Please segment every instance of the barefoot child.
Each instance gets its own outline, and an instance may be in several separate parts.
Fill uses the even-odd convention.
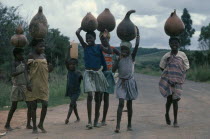
[[[107,32],[107,36],[105,39],[104,34],[104,32],[100,32],[100,35],[99,35],[102,45],[107,48],[107,47],[111,47],[112,51],[112,54],[109,54],[105,52],[103,52],[104,57],[106,62],[107,68],[107,70],[103,72],[106,78],[109,85],[107,91],[103,93],[101,93],[101,102],[103,98],[104,102],[103,113],[103,115],[101,123],[102,126],[105,126],[106,124],[106,116],[108,111],[109,105],[109,94],[113,94],[114,93],[115,83],[114,77],[112,71],[113,60],[112,59],[114,54],[119,55],[120,53],[116,48],[109,46],[110,34],[107,30],[106,34]]]
[[[96,35],[95,32],[87,32],[86,35],[86,44],[84,41],[80,34],[80,33],[82,29],[80,27],[76,32],[76,34],[80,42],[84,49],[84,60],[85,64],[84,83],[84,93],[88,93],[87,100],[88,121],[88,125],[86,126],[88,129],[92,129],[92,117],[91,119],[92,111],[92,101],[93,97],[92,92],[95,92],[95,114],[94,127],[101,127],[98,123],[100,106],[100,100],[101,100],[100,96],[102,92],[106,92],[107,90],[108,84],[104,75],[102,71],[101,70],[102,65],[103,67],[103,71],[107,69],[104,57],[102,53],[102,51],[107,51],[108,53],[112,53],[110,47],[106,48],[99,44],[95,44]]]
[[[180,98],[182,91],[182,84],[183,84],[185,80],[186,72],[189,68],[189,62],[187,57],[184,52],[178,51],[179,45],[180,47],[180,42],[179,38],[175,37],[171,37],[169,40],[169,44],[171,48],[171,52],[166,53],[162,58],[160,62],[160,67],[163,72],[159,83],[159,88],[162,95],[167,98],[166,107],[166,112],[165,116],[166,122],[169,126],[171,123],[169,113],[171,104],[173,103],[174,117],[174,124],[173,122],[174,127],[179,127],[178,124],[177,120],[178,108],[178,102],[180,99]]]
[[[66,63],[67,69],[68,69],[67,82],[66,92],[66,96],[69,96],[71,100],[71,102],[69,106],[69,109],[67,117],[65,121],[65,124],[68,124],[69,120],[70,117],[73,109],[77,119],[76,122],[79,122],[80,120],[77,109],[77,105],[76,101],[77,101],[79,97],[81,92],[80,87],[81,81],[83,77],[82,76],[81,72],[80,72],[76,70],[76,66],[78,65],[78,60],[73,58],[69,59]]]
[[[19,101],[25,101],[27,105],[28,109],[27,116],[27,123],[26,128],[28,129],[32,129],[32,126],[30,125],[31,117],[31,109],[30,104],[27,100],[26,102],[26,96],[27,88],[29,84],[28,80],[27,79],[25,64],[23,54],[24,50],[20,48],[14,48],[13,53],[15,60],[12,66],[12,74],[11,72],[13,86],[12,87],[11,97],[12,105],[8,114],[8,117],[5,125],[5,129],[9,130],[13,130],[12,129],[10,125],[10,122],[16,109],[17,109],[17,105]]]
[[[138,95],[138,91],[135,79],[134,78],[134,69],[135,57],[138,49],[139,43],[139,31],[137,27],[136,26],[137,31],[136,42],[135,47],[131,55],[131,50],[132,45],[130,42],[126,42],[124,41],[120,44],[121,50],[121,55],[114,65],[112,71],[115,72],[118,68],[119,75],[119,79],[116,85],[116,93],[118,100],[119,98],[119,103],[117,113],[117,123],[115,132],[118,133],[119,133],[120,129],[120,125],[122,113],[124,105],[124,100],[128,101],[127,102],[128,117],[128,121],[127,130],[131,132],[132,128],[131,122],[133,110],[132,109],[132,101],[136,99]]]
[[[48,64],[44,54],[45,46],[44,40],[40,39],[40,40],[33,39],[31,43],[33,50],[29,55],[28,60],[29,75],[32,86],[32,95],[30,99],[31,103],[32,111],[33,131],[33,133],[38,133],[36,122],[36,115],[37,103],[42,103],[42,108],[41,112],[40,121],[38,125],[38,128],[44,133],[46,133],[46,131],[43,126],[44,121],[47,111],[49,94],[48,79],[48,72],[50,72],[52,71],[52,67],[49,65]]]

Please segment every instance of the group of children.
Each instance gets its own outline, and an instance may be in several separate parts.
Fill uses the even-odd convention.
[[[96,36],[95,32],[86,32],[86,43],[80,34],[82,29],[80,28],[75,32],[84,50],[84,56],[85,70],[83,76],[81,72],[77,70],[78,60],[73,58],[66,60],[66,66],[68,70],[66,92],[66,96],[69,96],[71,100],[65,124],[69,124],[69,119],[73,110],[77,118],[76,122],[80,121],[77,108],[77,101],[81,92],[80,86],[82,79],[84,84],[84,92],[87,93],[87,106],[88,124],[85,126],[89,129],[106,125],[106,117],[109,106],[109,94],[116,92],[116,95],[119,100],[119,103],[117,111],[117,122],[115,132],[120,133],[120,123],[125,99],[127,103],[128,121],[127,130],[132,131],[132,126],[131,121],[133,113],[132,106],[132,101],[136,99],[138,95],[138,90],[136,82],[134,78],[134,69],[135,59],[139,45],[140,37],[138,27],[136,27],[137,33],[135,47],[131,52],[132,45],[130,42],[122,41],[120,45],[120,51],[109,45],[110,36],[109,32],[106,30],[99,35],[102,44],[95,44]],[[27,119],[27,124],[26,128],[33,129],[33,133],[37,133],[37,126],[43,133],[46,133],[43,124],[47,111],[49,94],[48,81],[48,72],[52,72],[52,67],[48,64],[44,54],[45,45],[43,40],[33,40],[31,43],[33,50],[29,55],[26,63],[23,58],[23,51],[16,47],[13,52],[15,59],[12,75],[13,79],[13,85],[11,98],[12,104],[5,127],[6,129],[11,130],[10,123],[13,114],[16,109],[18,101],[26,101],[28,108]],[[169,44],[172,51],[163,56],[160,63],[160,67],[163,72],[159,84],[160,91],[163,96],[167,98],[165,119],[167,124],[171,124],[169,113],[170,107],[173,102],[174,110],[174,127],[178,127],[177,117],[178,109],[178,103],[182,90],[182,85],[184,82],[186,72],[189,68],[189,62],[184,52],[178,51],[180,40],[175,37],[170,37]],[[42,102],[42,108],[40,120],[38,127],[36,124],[36,111],[38,102]],[[103,114],[102,121],[99,123],[100,109],[102,100],[104,100]],[[94,94],[95,106],[95,117],[92,123],[92,104],[93,96]],[[113,74],[117,69],[119,74],[119,79],[116,86]],[[113,54],[118,56],[117,60],[113,63]],[[33,126],[29,125],[32,118]]]

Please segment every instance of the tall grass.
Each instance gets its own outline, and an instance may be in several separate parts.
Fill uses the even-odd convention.
[[[206,82],[210,81],[210,65],[206,64],[207,65],[199,66],[195,66],[187,72],[187,79],[197,81]]]

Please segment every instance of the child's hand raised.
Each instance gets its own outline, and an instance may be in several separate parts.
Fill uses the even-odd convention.
[[[109,33],[107,29],[105,29],[105,31],[103,33],[103,37],[107,38]]]

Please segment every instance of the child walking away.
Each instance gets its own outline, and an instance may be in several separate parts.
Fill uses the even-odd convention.
[[[66,60],[66,64],[68,71],[67,79],[66,96],[69,96],[71,100],[71,102],[69,106],[69,109],[66,120],[65,119],[65,124],[67,124],[69,123],[69,119],[71,115],[71,114],[73,110],[75,114],[77,119],[75,122],[79,122],[80,120],[77,109],[77,105],[76,101],[77,101],[79,97],[81,92],[80,87],[81,81],[83,77],[82,76],[81,72],[77,71],[76,72],[76,67],[78,64],[78,60],[73,58],[72,58],[67,61]]]
[[[33,131],[33,133],[38,133],[36,122],[36,114],[37,104],[38,102],[42,103],[42,108],[41,112],[40,121],[38,125],[38,128],[44,133],[46,133],[46,131],[43,126],[44,121],[47,111],[49,94],[48,79],[48,72],[51,72],[52,70],[52,66],[48,64],[44,54],[45,46],[44,40],[42,39],[38,39],[40,40],[33,39],[31,43],[33,50],[29,55],[28,57],[28,61],[29,75],[32,86],[32,95],[30,99],[31,103],[32,111]]]
[[[117,113],[117,123],[115,132],[118,133],[119,133],[120,129],[120,125],[122,113],[124,105],[124,100],[128,101],[127,102],[128,118],[128,122],[127,129],[128,131],[132,131],[132,126],[131,121],[133,112],[132,107],[132,101],[136,99],[138,95],[138,91],[135,79],[134,78],[134,67],[135,59],[139,44],[139,40],[140,40],[138,27],[136,27],[137,32],[136,41],[135,47],[132,53],[130,52],[131,50],[132,45],[130,42],[122,41],[122,43],[120,45],[121,50],[121,54],[119,58],[115,63],[112,70],[114,73],[118,68],[119,75],[119,79],[116,85],[116,93],[118,100],[119,98],[119,103]]]
[[[80,27],[76,32],[76,34],[80,42],[84,49],[85,72],[84,75],[84,93],[88,93],[87,100],[88,121],[88,125],[86,126],[88,129],[92,129],[92,117],[91,119],[92,111],[92,101],[93,97],[92,92],[95,92],[95,114],[94,127],[100,127],[100,124],[98,123],[100,106],[100,102],[101,98],[100,96],[102,92],[106,92],[107,90],[108,84],[104,75],[101,69],[102,65],[103,67],[103,72],[107,69],[104,57],[102,53],[102,51],[106,51],[108,53],[112,53],[110,47],[106,48],[99,44],[95,44],[96,35],[95,32],[87,32],[86,35],[86,44],[84,41],[80,34],[80,33],[82,29]]]
[[[119,57],[120,52],[115,48],[111,46],[109,46],[110,34],[110,33],[106,32],[108,33],[106,39],[104,36],[104,32],[100,32],[100,35],[99,35],[102,45],[107,48],[107,47],[111,47],[112,51],[112,54],[109,54],[105,52],[103,52],[104,57],[106,62],[107,68],[107,70],[103,72],[106,78],[109,85],[107,91],[103,93],[101,93],[101,103],[103,99],[104,100],[103,115],[101,123],[102,126],[105,126],[106,124],[106,118],[109,106],[109,94],[113,94],[114,93],[115,83],[114,77],[112,71],[113,59],[112,59],[114,54],[118,55]]]
[[[174,121],[173,125],[175,126],[173,127],[179,127],[178,124],[177,118],[178,112],[178,102],[180,99],[180,98],[182,91],[182,86],[185,80],[186,74],[186,72],[189,68],[189,62],[187,57],[184,52],[178,51],[179,45],[180,47],[180,42],[179,38],[175,37],[170,37],[169,42],[169,44],[171,48],[171,52],[166,53],[162,58],[160,62],[160,67],[163,72],[160,79],[159,86],[160,91],[163,96],[167,98],[166,107],[165,119],[167,124],[170,125],[171,123],[169,113],[171,104],[173,103]]]
[[[8,114],[8,117],[5,125],[5,129],[9,130],[9,131],[13,130],[10,125],[11,120],[16,109],[17,109],[17,105],[19,101],[25,101],[27,105],[28,109],[27,114],[27,123],[26,128],[28,129],[32,129],[32,126],[30,125],[31,117],[31,107],[29,102],[27,100],[26,102],[26,98],[27,86],[29,89],[29,83],[27,77],[25,63],[23,56],[23,54],[24,50],[20,48],[14,48],[13,53],[15,60],[12,66],[12,74],[11,72],[13,86],[12,87],[11,97],[12,105]]]

